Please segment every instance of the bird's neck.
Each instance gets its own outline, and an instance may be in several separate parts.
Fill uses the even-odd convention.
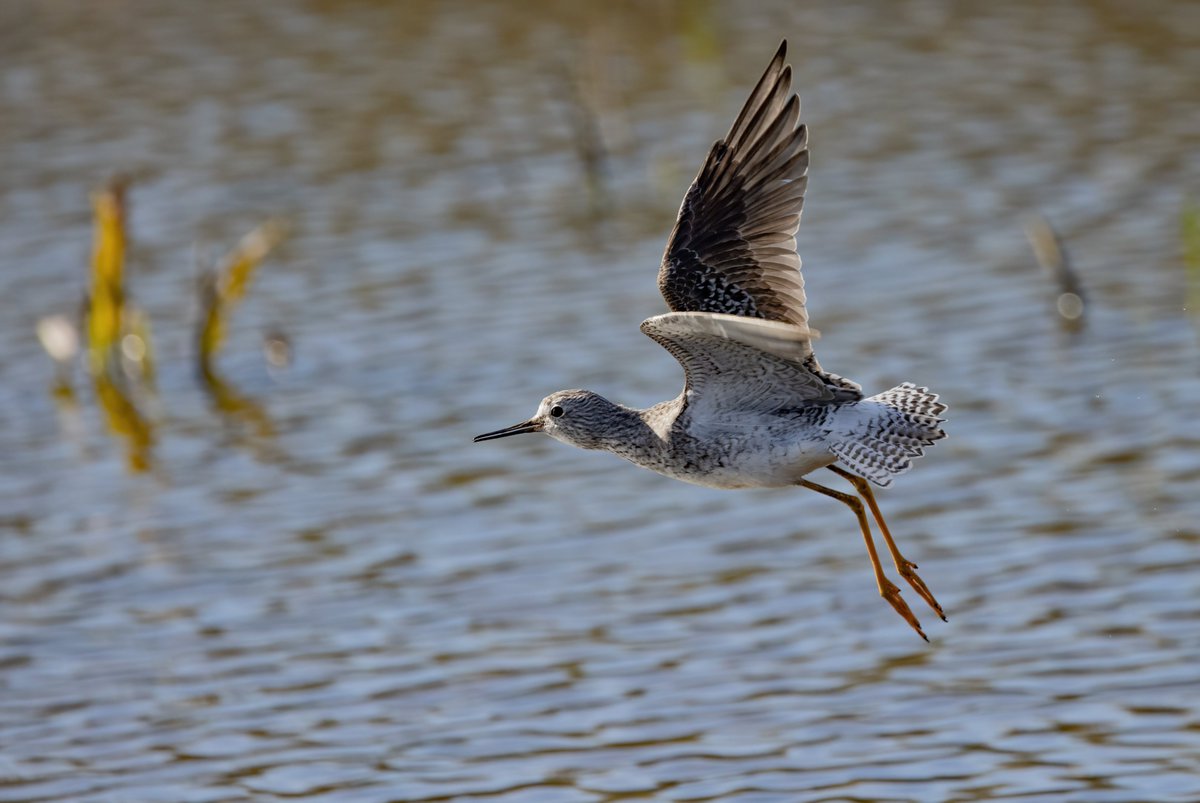
[[[678,399],[659,404],[643,410],[621,407],[617,425],[605,433],[602,444],[597,447],[609,451],[634,463],[652,468],[660,463],[669,446],[670,434],[674,422],[682,407]]]
[[[639,457],[643,458],[660,450],[664,439],[655,428],[654,408],[640,410],[614,404],[615,414],[602,433],[595,434],[593,442],[586,447],[608,451],[635,462],[642,462]]]

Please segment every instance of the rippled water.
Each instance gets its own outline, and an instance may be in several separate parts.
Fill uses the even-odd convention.
[[[0,800],[677,801],[913,800],[1200,800],[1200,310],[1189,310],[1179,220],[1200,191],[1200,7],[1190,3],[834,4],[651,4],[572,12],[558,4],[21,2],[0,4],[0,377]],[[662,308],[652,277],[681,192],[784,34],[789,37],[814,149],[809,198],[800,238],[822,362],[876,392],[906,379],[933,386],[951,404],[949,438],[880,500],[901,544],[949,612],[948,626],[923,616],[934,644],[922,644],[877,596],[853,518],[843,506],[800,490],[728,493],[687,486],[539,437],[472,446],[469,436],[526,418],[547,391],[582,385],[626,403],[649,404],[677,393],[679,369],[636,325]],[[32,335],[38,318],[78,307],[91,235],[87,191],[118,170],[133,176],[131,291],[152,316],[161,355],[153,469],[133,474],[78,372],[76,406],[51,398],[52,367]],[[269,214],[291,219],[294,235],[261,272],[220,360],[223,377],[269,416],[269,427],[214,407],[192,378],[193,243],[220,251]],[[1083,332],[1063,333],[1022,228],[1038,212],[1061,230],[1090,302]],[[296,347],[293,368],[272,377],[262,359],[261,336],[282,329]]]

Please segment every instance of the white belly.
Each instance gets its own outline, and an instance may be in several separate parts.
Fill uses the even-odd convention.
[[[646,466],[662,474],[694,484],[715,488],[730,489],[762,487],[783,487],[795,485],[804,475],[836,462],[836,456],[830,452],[824,443],[809,441],[789,444],[741,443],[734,441],[728,444],[728,448],[708,461],[698,460],[693,463],[675,460],[664,466]]]

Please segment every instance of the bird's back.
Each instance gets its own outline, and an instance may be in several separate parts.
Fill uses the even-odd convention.
[[[713,418],[700,415],[681,397],[641,411],[641,416],[656,437],[653,443],[619,455],[630,461],[661,474],[697,485],[720,488],[781,487],[794,484],[805,474],[836,461],[819,422],[827,415],[828,406],[809,406],[773,412],[749,409]]]
[[[704,415],[686,404],[684,395],[638,413],[647,426],[649,437],[629,449],[613,450],[626,459],[664,475],[695,484],[718,488],[782,487],[796,484],[803,476],[819,468],[838,462],[884,488],[894,477],[907,471],[924,450],[945,436],[939,416],[946,408],[934,393],[907,383],[867,399],[802,405],[793,408],[731,410],[729,415]]]

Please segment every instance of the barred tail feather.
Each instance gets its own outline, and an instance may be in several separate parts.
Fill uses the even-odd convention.
[[[908,470],[914,459],[923,455],[925,449],[946,436],[940,425],[945,421],[940,416],[948,407],[926,388],[905,383],[885,392],[858,402],[843,405],[834,421],[830,448],[846,467],[881,487],[887,487],[894,477]]]

